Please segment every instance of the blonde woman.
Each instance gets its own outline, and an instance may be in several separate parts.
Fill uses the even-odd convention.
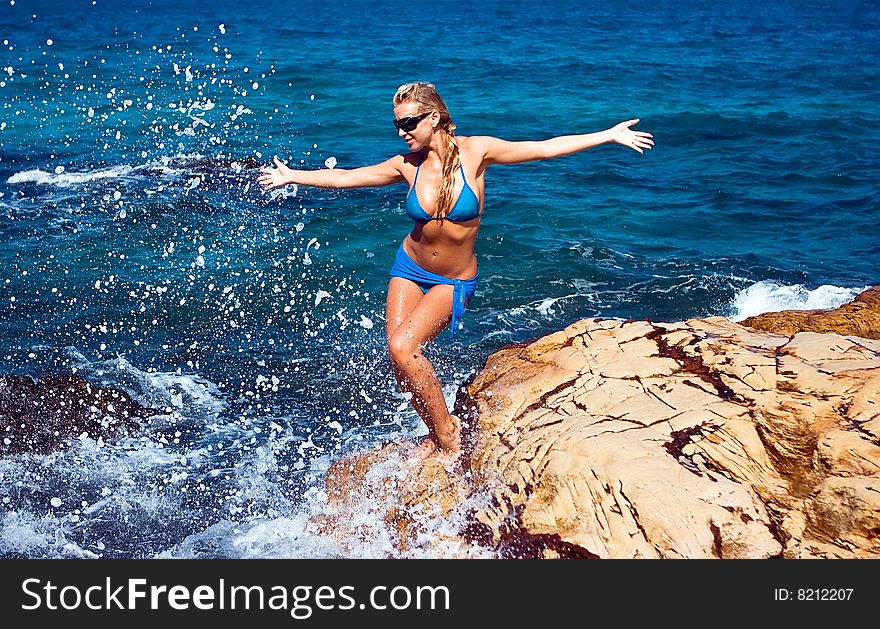
[[[450,453],[458,452],[461,444],[461,423],[448,409],[436,373],[421,350],[450,324],[453,335],[477,286],[479,269],[474,247],[483,211],[485,172],[491,164],[511,164],[548,159],[579,152],[605,143],[618,143],[642,153],[653,146],[652,134],[631,129],[639,120],[628,120],[601,132],[560,136],[540,141],[507,141],[491,136],[458,136],[448,108],[432,83],[418,82],[401,85],[393,97],[394,126],[410,150],[378,164],[352,169],[293,170],[274,157],[275,167],[262,167],[258,182],[266,190],[289,184],[334,188],[352,188],[407,183],[406,212],[415,224],[400,246],[393,266],[386,299],[386,335],[394,374],[402,390],[412,394],[410,401],[430,432],[420,447],[420,456],[428,456],[437,448]]]

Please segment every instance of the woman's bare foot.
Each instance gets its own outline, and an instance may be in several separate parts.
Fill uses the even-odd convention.
[[[418,461],[423,461],[431,456],[438,448],[437,444],[433,435],[429,435],[420,441],[417,447],[415,456]]]
[[[460,419],[453,415],[449,415],[449,420],[442,425],[435,424],[435,428],[437,439],[440,449],[446,452],[455,453],[459,452],[461,448],[461,423]]]

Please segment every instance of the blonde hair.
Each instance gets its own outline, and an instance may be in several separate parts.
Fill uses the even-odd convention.
[[[393,107],[408,101],[417,104],[419,108],[419,113],[437,111],[440,116],[439,128],[442,132],[445,149],[441,158],[442,172],[441,184],[437,197],[437,216],[442,219],[448,215],[452,205],[456,172],[460,164],[460,155],[458,146],[455,140],[455,133],[456,125],[452,120],[447,106],[438,93],[434,84],[425,82],[415,82],[401,85],[397,90],[393,98]]]

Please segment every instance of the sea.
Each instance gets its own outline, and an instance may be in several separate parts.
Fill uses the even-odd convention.
[[[555,159],[489,168],[483,218],[476,246],[481,278],[458,333],[444,332],[426,349],[450,402],[495,350],[546,335],[584,318],[642,319],[669,322],[716,315],[736,320],[767,311],[837,307],[878,282],[880,251],[880,3],[854,0],[451,1],[309,0],[257,4],[234,1],[0,0],[0,376],[76,372],[95,384],[116,387],[159,412],[138,433],[107,443],[84,434],[58,452],[0,457],[0,558],[392,558],[495,557],[499,551],[459,536],[483,497],[422,520],[426,535],[403,547],[396,542],[385,504],[374,494],[342,513],[326,491],[325,474],[335,462],[389,442],[407,445],[427,432],[392,377],[384,336],[384,294],[396,249],[413,225],[404,212],[405,184],[342,191],[292,186],[265,192],[256,179],[274,157],[301,169],[350,168],[377,163],[407,150],[392,125],[392,94],[405,81],[431,81],[448,104],[460,135],[492,135],[516,142],[598,131],[634,117],[656,144],[643,154],[614,144]],[[342,540],[318,525],[328,517],[344,518],[359,533]],[[380,484],[398,478],[405,466],[393,458],[373,471]]]

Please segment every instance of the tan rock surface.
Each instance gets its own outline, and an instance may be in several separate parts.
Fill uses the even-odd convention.
[[[430,461],[406,478],[405,490],[387,504],[388,523],[395,523],[404,546],[426,531],[410,515],[431,510],[440,517],[474,494],[489,491],[491,499],[473,503],[458,536],[494,548],[504,556],[632,558],[855,558],[880,556],[880,340],[803,332],[790,336],[762,331],[716,317],[664,324],[645,321],[585,320],[529,344],[507,347],[491,355],[456,405],[456,413],[466,417],[471,429],[464,465],[469,475],[452,474]],[[328,492],[342,502],[365,490],[353,478],[367,478],[371,463],[363,458],[357,466],[342,461],[328,477]]]
[[[512,536],[511,526],[520,527],[520,535],[547,534],[599,557],[765,558],[770,557],[880,557],[878,490],[880,483],[880,443],[876,433],[880,379],[880,341],[809,333],[784,336],[750,329],[718,317],[677,323],[585,321],[525,346],[494,353],[468,388],[479,424],[471,462],[480,482],[497,486],[496,506],[475,515],[499,539]]]
[[[742,323],[748,326],[769,331],[790,335],[803,331],[808,331],[856,336],[872,339],[880,339],[880,286],[875,286],[861,293],[852,301],[834,310],[818,310],[786,311],[765,313],[745,319]]]

